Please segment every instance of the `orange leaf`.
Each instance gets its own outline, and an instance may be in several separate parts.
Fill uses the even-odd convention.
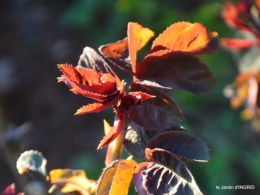
[[[50,189],[50,194],[55,188],[59,188],[63,193],[78,192],[82,195],[90,195],[95,193],[96,187],[96,181],[88,179],[86,176],[85,172],[81,170],[59,169],[55,169],[51,171],[50,171],[49,175],[47,179],[53,185]]]
[[[168,49],[176,51],[183,51],[190,52],[196,54],[205,54],[212,53],[216,51],[218,47],[218,33],[212,31],[212,33],[201,24],[199,23],[194,23],[194,24],[187,22],[179,22],[174,24],[169,27],[161,34],[155,39],[152,45],[151,53],[160,50],[164,49]]]
[[[128,193],[129,187],[132,180],[134,170],[137,164],[135,161],[131,160],[117,160],[112,163],[109,167],[105,168],[101,176],[100,180],[98,184],[97,191],[96,195],[123,195],[127,195]]]
[[[150,38],[154,36],[154,32],[147,28],[145,28],[137,23],[129,22],[128,25],[128,39],[129,51],[129,55],[131,60],[132,70],[134,74],[136,70],[136,65],[137,51],[138,51],[146,45],[146,44],[150,39]]]
[[[125,114],[124,114],[122,119],[117,119],[119,120],[115,122],[118,124],[116,124],[110,129],[109,133],[105,135],[105,137],[101,140],[100,144],[99,144],[97,149],[100,149],[106,146],[112,142],[114,140],[115,140],[119,133],[123,130],[124,126],[124,125],[126,118]]]

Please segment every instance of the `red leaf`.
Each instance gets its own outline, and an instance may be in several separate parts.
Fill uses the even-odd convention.
[[[138,51],[145,46],[144,45],[148,42],[150,38],[154,36],[154,32],[147,28],[142,27],[142,26],[137,23],[129,22],[128,25],[128,38],[129,54],[131,61],[132,68],[132,72],[135,73],[136,69],[136,63],[137,51]]]
[[[105,137],[101,140],[100,144],[99,144],[97,149],[100,149],[106,146],[113,141],[122,130],[123,130],[126,118],[125,114],[122,115],[124,116],[120,119],[118,119],[114,122],[117,123],[110,129],[109,133],[105,135]]]
[[[205,54],[212,53],[216,51],[218,47],[218,33],[212,31],[212,33],[201,24],[197,23],[192,24],[188,22],[179,22],[174,24],[169,27],[161,34],[155,39],[152,45],[151,53],[160,50],[167,49],[177,51],[181,51],[190,52],[196,54]]]
[[[1,194],[4,195],[16,195],[17,194],[15,188],[15,184],[14,183],[10,185],[4,190],[5,191]]]
[[[236,51],[239,50],[247,49],[257,44],[257,43],[258,42],[247,39],[243,39],[227,38],[223,38],[222,37],[221,42],[222,47],[228,50]]]
[[[103,56],[107,58],[115,65],[121,69],[128,72],[132,74],[132,69],[129,57],[128,42],[128,38],[125,38],[125,39],[118,41],[114,43],[110,43],[106,45],[99,47],[99,50]]]

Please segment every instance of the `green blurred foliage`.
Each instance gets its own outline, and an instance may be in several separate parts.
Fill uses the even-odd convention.
[[[229,101],[223,96],[222,91],[226,85],[233,82],[237,71],[229,53],[225,52],[220,48],[217,52],[211,55],[207,55],[199,56],[210,68],[216,76],[218,80],[218,84],[212,93],[199,97],[186,92],[176,91],[171,93],[171,97],[178,104],[186,119],[181,124],[190,132],[199,136],[208,144],[211,151],[212,158],[209,163],[195,164],[188,164],[197,182],[203,191],[207,194],[215,195],[220,194],[224,195],[245,194],[243,190],[216,190],[216,185],[254,185],[259,189],[260,173],[260,139],[256,132],[251,130],[249,123],[240,120],[238,112],[230,109],[229,105]],[[75,0],[71,6],[63,15],[59,24],[65,28],[81,32],[85,34],[85,44],[96,49],[101,45],[116,41],[124,38],[126,34],[127,23],[130,21],[136,22],[155,31],[156,36],[173,23],[180,21],[199,22],[205,25],[209,30],[218,32],[220,37],[232,37],[234,32],[227,27],[220,16],[222,5],[224,1],[188,0],[169,1],[165,0],[158,1],[154,0]],[[93,176],[96,178],[101,172],[100,167],[102,166],[98,160],[91,154],[79,154],[71,163],[73,167],[84,169],[88,176]],[[148,50],[149,46],[140,53],[140,60]],[[255,194],[256,190],[247,190],[246,194]],[[120,72],[121,78],[127,79],[125,73]],[[112,112],[106,112],[107,116]]]

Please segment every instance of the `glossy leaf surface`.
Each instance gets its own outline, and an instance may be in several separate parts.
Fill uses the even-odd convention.
[[[131,62],[132,68],[132,72],[134,73],[136,72],[136,68],[137,52],[138,51],[145,46],[145,45],[150,39],[150,38],[154,36],[154,32],[147,28],[145,28],[139,24],[138,23],[130,22],[128,24],[128,29],[127,34],[128,32],[128,38],[129,54]]]
[[[139,84],[133,84],[129,87],[131,91],[142,91],[148,94],[155,96],[155,97],[142,102],[142,104],[141,105],[131,106],[129,110],[129,116],[135,123],[144,128],[148,130],[163,130],[172,127],[176,126],[183,118],[183,117],[179,109],[175,103],[171,100],[172,99],[159,90],[154,88],[150,88],[146,86],[143,86]]]
[[[164,132],[158,135],[150,140],[147,145],[147,148],[153,149],[156,148],[160,148],[168,151],[172,153],[182,160],[184,161],[197,162],[206,162],[210,160],[210,155],[209,150],[206,144],[199,138],[194,135],[190,134],[186,132],[176,131],[171,131],[167,132]]]
[[[117,194],[123,195],[127,195],[130,184],[131,183],[133,174],[135,167],[137,164],[135,161],[131,160],[119,160],[115,161],[109,166],[105,168],[102,174],[98,184],[96,195],[119,195]]]
[[[49,172],[48,181],[52,184],[53,184],[52,188],[50,189],[50,193],[56,188],[60,189],[62,193],[68,193],[77,192],[82,195],[90,195],[94,193],[96,188],[96,181],[92,180],[89,180],[86,176],[85,172],[81,170],[60,169],[59,169],[55,169]]]
[[[203,54],[212,53],[216,51],[218,47],[218,33],[212,31],[212,33],[201,24],[199,23],[179,22],[174,24],[169,27],[161,34],[155,39],[152,45],[151,53],[160,50],[169,49],[169,50],[189,52],[195,54]]]
[[[149,55],[143,60],[138,64],[137,71],[137,76],[140,80],[141,83],[146,84],[145,81],[157,83],[163,87],[167,87],[171,89],[180,89],[188,91],[193,93],[197,95],[208,93],[212,91],[217,82],[215,77],[208,67],[196,57],[190,54],[183,52],[176,52],[168,50],[162,50],[153,53]]]
[[[135,171],[133,178],[134,183],[136,188],[140,195],[168,194],[171,195],[203,195],[196,183],[193,177],[190,172],[187,168],[182,161],[181,161],[174,155],[164,150],[158,149],[151,150],[147,149],[146,154],[147,158],[152,162],[149,163],[145,162],[138,165]]]

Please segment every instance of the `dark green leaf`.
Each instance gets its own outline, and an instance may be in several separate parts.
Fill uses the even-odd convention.
[[[201,162],[206,162],[210,160],[210,155],[209,150],[206,144],[199,138],[186,132],[176,131],[171,131],[167,132],[164,132],[158,135],[150,140],[147,145],[147,148],[160,148],[168,151],[174,154],[180,158],[181,160],[194,162],[192,161]]]
[[[208,67],[196,57],[188,53],[177,51],[165,50],[161,50],[148,55],[147,55],[145,59],[140,62],[137,67],[137,71],[136,75],[142,84],[148,83],[156,83],[160,86],[164,88],[177,89],[185,90],[193,93],[199,95],[211,92],[217,82],[215,77]]]
[[[164,130],[178,125],[178,124],[183,118],[182,114],[177,106],[171,99],[171,98],[159,90],[157,89],[135,83],[130,86],[130,91],[141,91],[151,95],[154,95],[155,97],[142,102],[141,105],[131,106],[129,110],[129,116],[135,123],[144,128],[148,130]]]

